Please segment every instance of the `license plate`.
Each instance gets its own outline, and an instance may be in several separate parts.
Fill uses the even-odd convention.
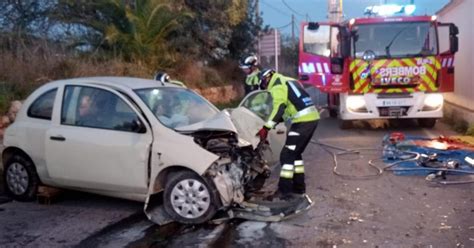
[[[411,99],[378,99],[377,102],[377,106],[381,107],[385,107],[402,106],[411,106],[412,104],[412,103]]]
[[[379,110],[380,116],[391,117],[393,117],[406,116],[407,112],[408,109],[405,107],[380,107]]]
[[[403,109],[401,108],[392,108],[394,107],[390,108],[389,107],[388,112],[389,116],[402,116],[403,114]]]

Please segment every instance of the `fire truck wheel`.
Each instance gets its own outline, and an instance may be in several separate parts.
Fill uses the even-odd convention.
[[[421,127],[426,128],[433,128],[435,125],[437,121],[437,119],[435,118],[420,118],[419,120],[418,118],[418,123]]]

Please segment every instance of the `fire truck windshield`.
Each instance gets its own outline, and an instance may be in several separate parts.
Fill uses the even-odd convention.
[[[398,23],[387,23],[365,24],[355,25],[353,28],[352,46],[354,51],[353,56],[357,58],[362,58],[364,52],[370,50],[374,52],[377,58],[395,58],[437,55],[437,43],[435,27],[428,22],[400,22]]]

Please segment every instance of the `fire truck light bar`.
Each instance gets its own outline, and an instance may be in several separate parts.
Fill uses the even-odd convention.
[[[412,15],[415,11],[417,6],[413,5],[400,5],[390,4],[388,5],[379,5],[366,7],[364,14],[367,15],[389,16],[397,14]]]

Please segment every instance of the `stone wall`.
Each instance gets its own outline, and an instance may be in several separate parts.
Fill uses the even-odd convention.
[[[0,121],[0,138],[3,138],[4,132],[5,129],[12,123],[13,123],[16,117],[16,116],[22,105],[22,102],[20,101],[12,101],[10,106],[9,110],[6,115],[1,116]]]
[[[194,89],[197,93],[201,95],[213,103],[226,103],[240,98],[244,95],[243,86],[239,85],[238,86],[234,85],[227,85],[229,86],[213,87],[202,89]]]

